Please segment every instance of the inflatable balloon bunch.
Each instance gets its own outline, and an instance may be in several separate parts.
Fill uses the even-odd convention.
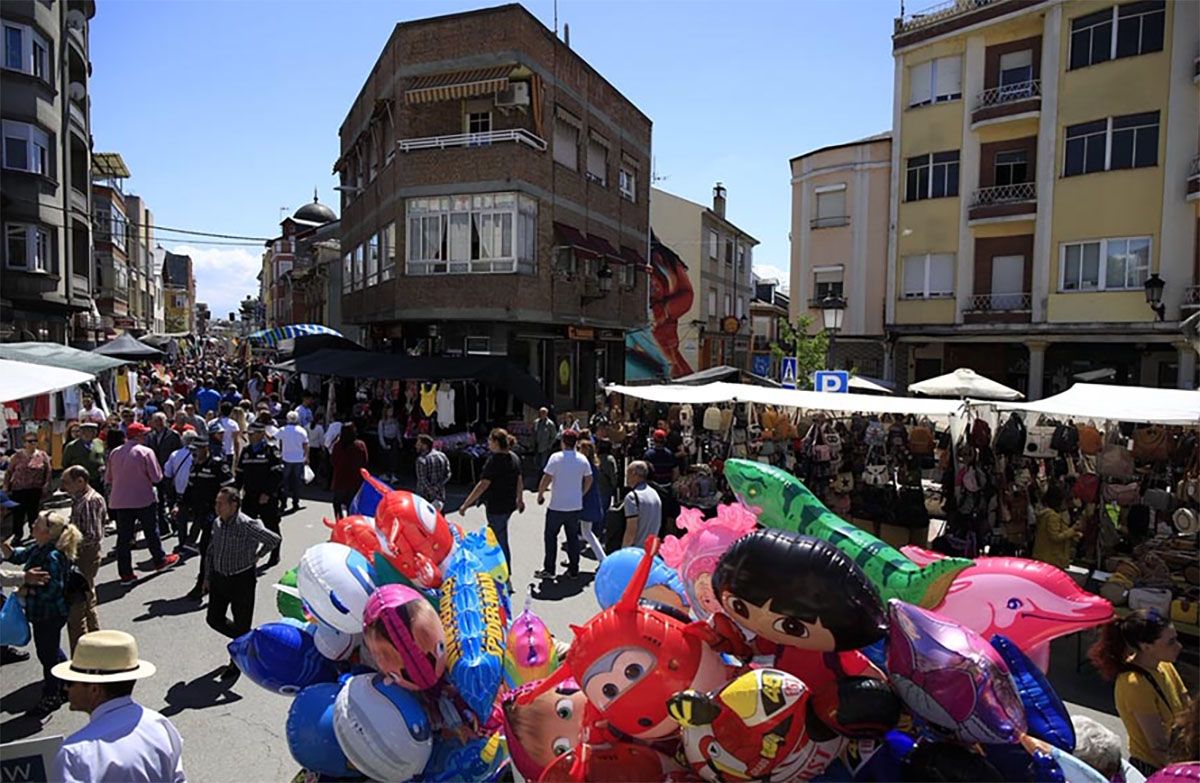
[[[358,505],[375,516],[353,515],[329,524],[332,539],[308,548],[296,569],[287,572],[276,586],[282,621],[264,624],[228,644],[232,659],[252,681],[271,691],[293,697],[287,723],[287,739],[292,756],[309,774],[338,778],[364,777],[380,781],[494,780],[504,773],[509,758],[497,706],[504,686],[509,613],[507,564],[493,534],[488,527],[465,536],[426,500],[411,493],[391,490],[367,476],[379,496],[375,505]],[[542,672],[534,655],[514,672]]]

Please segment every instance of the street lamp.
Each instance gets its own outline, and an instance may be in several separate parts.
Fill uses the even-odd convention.
[[[832,369],[832,362],[833,350],[836,334],[841,329],[846,302],[843,298],[834,295],[830,295],[822,299],[820,304],[821,308],[824,328],[829,337],[827,348],[826,364],[827,368]]]
[[[1165,281],[1163,281],[1157,273],[1153,273],[1146,281],[1144,285],[1146,301],[1156,315],[1159,322],[1165,320],[1165,306],[1162,302],[1162,296],[1165,285]]]

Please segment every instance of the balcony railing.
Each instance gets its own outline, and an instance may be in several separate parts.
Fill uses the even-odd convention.
[[[467,133],[439,136],[404,139],[397,140],[397,147],[403,152],[427,149],[444,149],[452,147],[472,147],[489,146],[494,143],[513,142],[527,145],[539,151],[546,151],[547,142],[526,129],[509,129],[475,133]]]
[[[910,14],[898,21],[896,33],[902,33],[909,32],[936,24],[947,19],[976,10],[980,8],[1004,0],[946,0],[946,1]]]
[[[977,95],[975,110],[1033,99],[1041,96],[1040,80],[1035,79],[1030,81],[1001,85],[986,89]]]
[[[817,229],[817,228],[840,227],[849,225],[851,217],[847,216],[830,216],[813,218],[810,223],[811,228]]]
[[[982,294],[969,296],[964,312],[1014,312],[1029,311],[1031,307],[1031,293],[1017,293],[997,294]]]
[[[971,206],[975,207],[1036,201],[1036,183],[1028,182],[982,188],[974,192]]]
[[[1200,308],[1200,285],[1194,285],[1186,288],[1183,297],[1182,306],[1189,309]]]

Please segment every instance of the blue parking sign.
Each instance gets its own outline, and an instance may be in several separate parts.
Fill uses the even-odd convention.
[[[816,371],[814,381],[814,390],[820,392],[845,393],[849,393],[849,372],[844,371]]]

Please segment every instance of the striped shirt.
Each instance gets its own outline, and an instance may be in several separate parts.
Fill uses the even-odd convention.
[[[73,501],[71,521],[81,532],[84,543],[100,544],[104,535],[104,527],[107,517],[107,509],[105,501],[101,494],[89,486],[86,491]]]
[[[213,520],[211,541],[206,564],[208,575],[215,573],[225,576],[233,576],[254,567],[257,560],[280,544],[281,536],[265,528],[260,520],[252,519],[240,510],[236,516],[226,521],[218,517]]]

